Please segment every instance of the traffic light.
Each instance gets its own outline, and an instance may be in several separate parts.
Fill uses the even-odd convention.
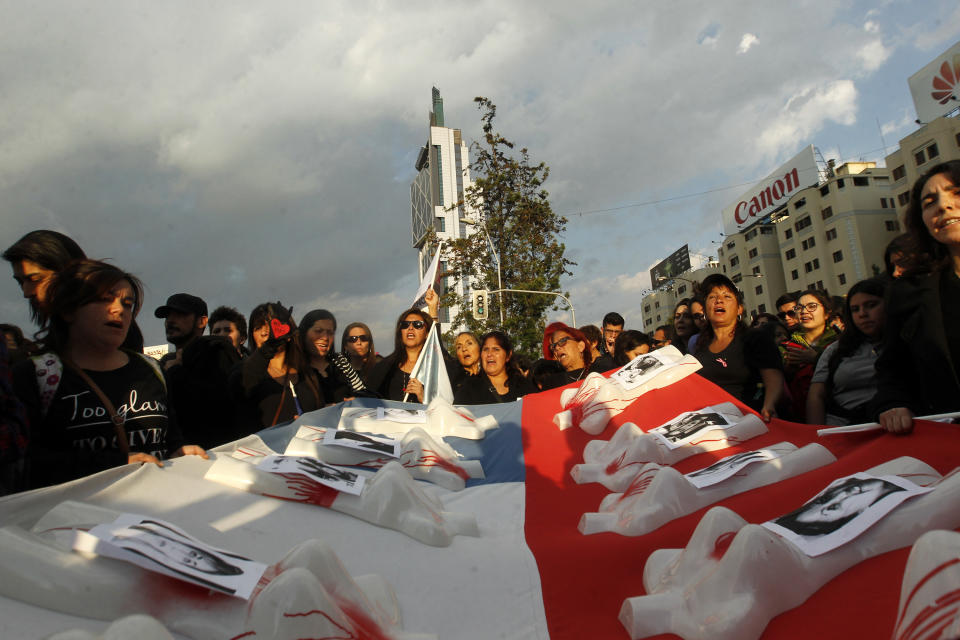
[[[487,308],[486,303],[488,290],[478,290],[472,292],[472,307],[474,320],[487,320]]]

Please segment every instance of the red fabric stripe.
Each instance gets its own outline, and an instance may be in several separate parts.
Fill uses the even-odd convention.
[[[551,640],[629,637],[617,618],[623,599],[643,594],[642,573],[648,555],[657,548],[683,548],[706,508],[639,538],[607,533],[584,536],[576,528],[582,512],[595,511],[608,491],[600,484],[576,485],[568,473],[573,465],[582,462],[583,447],[592,437],[575,427],[561,433],[551,420],[559,408],[559,389],[523,398],[523,434],[526,471],[526,538],[538,564]],[[730,454],[788,441],[800,446],[817,441],[836,454],[839,462],[786,481],[736,496],[721,503],[750,522],[759,523],[796,508],[837,477],[860,471],[905,454],[922,459],[943,474],[953,469],[960,458],[960,427],[921,422],[911,436],[899,437],[875,432],[817,438],[816,427],[774,420],[769,433],[720,452],[700,454],[674,465],[684,474]],[[894,627],[902,575],[910,548],[904,548],[864,562],[829,582],[800,607],[774,618],[762,637],[835,639],[890,637]],[[733,399],[722,390],[695,374],[667,388],[651,391],[618,416],[598,438],[608,440],[622,423],[633,422],[645,430],[658,426],[682,412]]]

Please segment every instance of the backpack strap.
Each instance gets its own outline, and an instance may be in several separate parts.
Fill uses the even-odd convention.
[[[58,355],[52,352],[39,354],[31,357],[35,370],[40,400],[41,417],[45,419],[60,383],[62,376],[63,364]]]

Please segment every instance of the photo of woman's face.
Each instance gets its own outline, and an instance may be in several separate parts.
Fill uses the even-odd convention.
[[[845,484],[838,487],[817,504],[799,514],[796,519],[800,522],[834,522],[863,512],[880,497],[885,488],[885,482],[878,479]]]

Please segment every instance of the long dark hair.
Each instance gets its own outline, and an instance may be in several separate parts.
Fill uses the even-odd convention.
[[[951,160],[934,166],[918,178],[911,190],[909,206],[906,213],[905,221],[911,242],[911,251],[908,256],[907,271],[910,275],[943,269],[950,261],[949,249],[932,237],[923,220],[923,212],[921,196],[925,184],[934,176],[944,174],[960,189],[960,160]]]
[[[323,395],[320,391],[320,387],[303,347],[301,333],[291,312],[279,301],[275,303],[264,303],[256,307],[251,313],[251,348],[256,351],[256,345],[252,341],[252,336],[254,329],[269,323],[275,318],[282,322],[292,324],[293,336],[283,347],[284,351],[284,363],[287,368],[295,369],[299,377],[306,381],[316,399],[318,406],[323,406]]]
[[[637,330],[625,330],[618,335],[615,342],[615,346],[613,358],[617,366],[622,366],[628,363],[630,359],[626,352],[630,351],[644,344],[652,347],[651,338],[642,332]]]
[[[2,258],[12,264],[26,260],[35,263],[41,267],[59,273],[70,261],[86,259],[85,253],[73,239],[60,232],[49,230],[35,230],[26,234],[2,253]],[[45,320],[45,313],[35,305],[31,304],[30,311],[32,320],[42,325]]]
[[[744,303],[744,295],[729,278],[724,275],[715,273],[708,276],[703,280],[700,286],[700,293],[705,301],[714,290],[719,289],[726,289],[734,295],[738,306],[742,307]],[[716,336],[712,323],[708,320],[701,331],[695,345],[695,352],[705,351]],[[743,334],[749,329],[741,317],[735,325],[734,336]],[[705,303],[705,314],[707,310],[707,303]]]
[[[348,355],[351,362],[357,357],[347,350],[347,343],[350,332],[356,328],[362,328],[369,340],[369,349],[367,354],[362,360],[362,364],[358,370],[365,379],[368,375],[376,363],[376,352],[372,332],[368,326],[362,322],[352,322],[345,327],[342,334],[341,347],[341,353]]]
[[[309,362],[311,355],[307,347],[308,343],[306,337],[307,332],[318,320],[328,320],[332,321],[335,333],[337,323],[334,315],[329,311],[325,309],[316,309],[308,312],[303,318],[299,326],[299,337],[304,350],[304,354]],[[331,335],[331,345],[328,353],[335,353],[335,340]]]
[[[428,334],[432,327],[432,319],[428,313],[416,308],[411,308],[401,313],[398,318],[395,327],[395,340],[394,351],[391,355],[395,362],[397,368],[403,367],[407,360],[407,354],[406,349],[402,341],[402,331],[399,324],[409,315],[418,315],[424,322]]]
[[[506,386],[513,387],[512,381],[524,376],[515,362],[513,345],[511,340],[507,334],[499,330],[493,330],[482,335],[479,342],[482,355],[482,350],[483,346],[488,339],[492,339],[508,354],[505,369],[508,381]],[[480,371],[483,372],[482,363]]]
[[[41,330],[40,341],[44,349],[62,354],[68,343],[70,322],[65,319],[81,307],[100,300],[118,283],[125,280],[129,282],[134,290],[134,301],[133,318],[138,314],[143,302],[143,286],[139,279],[115,266],[96,260],[83,259],[71,262],[55,275],[48,292],[47,306],[49,313],[46,326]]]
[[[852,355],[861,345],[870,339],[856,327],[853,319],[850,305],[854,295],[860,293],[871,295],[883,299],[886,291],[887,281],[881,278],[872,278],[855,283],[848,292],[844,304],[843,310],[844,330],[840,335],[837,341],[837,347],[832,354],[828,362],[828,377],[826,383],[828,393],[832,391],[833,380],[835,372],[842,360]]]

